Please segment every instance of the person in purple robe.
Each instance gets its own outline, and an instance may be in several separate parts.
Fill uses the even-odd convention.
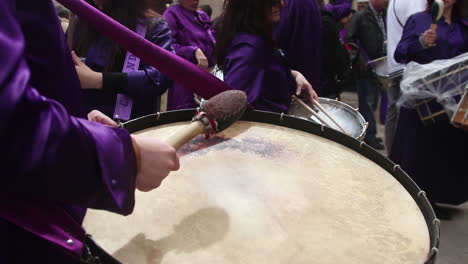
[[[172,85],[172,81],[167,78],[160,72],[142,61],[132,60],[126,62],[131,64],[132,71],[122,72],[128,64],[123,63],[132,55],[105,36],[95,31],[88,23],[79,21],[76,26],[73,49],[79,57],[85,58],[85,64],[73,55],[77,72],[81,82],[88,113],[95,108],[108,116],[112,116],[116,119],[121,119],[125,121],[158,112],[160,107],[160,97]],[[144,0],[88,0],[89,3],[122,24],[135,31],[140,27],[146,38],[155,44],[172,52],[170,31],[166,22],[156,13],[150,11]],[[122,94],[132,100],[131,105],[125,109],[119,109],[121,97],[117,94]],[[119,111],[128,111],[128,113],[119,113]]]
[[[90,119],[110,125],[106,126],[85,119],[86,113],[82,100],[80,83],[58,19],[51,0],[2,0],[0,4],[0,89],[0,136],[2,149],[0,163],[0,263],[96,263],[98,253],[102,262],[113,263],[112,258],[96,248],[81,226],[87,208],[101,209],[124,215],[131,214],[135,203],[134,193],[136,188],[145,191],[158,187],[171,170],[177,170],[179,165],[176,153],[172,147],[153,138],[131,135],[127,130],[113,127],[116,123],[98,112],[90,113]]]
[[[321,43],[320,39],[321,33],[321,15],[317,0],[287,0],[281,11],[281,19],[276,27],[274,32],[278,45],[285,53],[292,68],[302,73],[321,97],[320,76],[321,72],[320,68],[321,64]]]
[[[163,15],[166,19],[169,25],[173,42],[172,45],[177,55],[191,62],[208,71],[215,65],[214,56],[215,44],[214,29],[213,31],[211,20],[206,13],[197,10],[199,2],[198,0],[180,0],[178,4],[170,7],[165,11]],[[173,88],[169,89],[168,95],[167,110],[173,110],[196,107],[194,99],[194,94],[188,89],[174,82]]]
[[[243,0],[229,0],[224,15],[224,22],[217,36],[217,61],[224,73],[224,81],[233,88],[245,91],[249,102],[255,109],[280,113],[287,113],[290,105],[292,94],[300,94],[305,89],[310,97],[317,101],[317,95],[305,78],[302,74],[291,69],[283,52],[277,48],[273,39],[273,26],[279,22],[283,1],[277,0],[259,0],[255,1]]]
[[[460,204],[468,201],[468,179],[466,169],[466,156],[459,152],[468,149],[468,135],[463,131],[452,126],[449,120],[441,121],[426,127],[421,122],[415,109],[401,107],[393,146],[389,158],[401,166],[427,194],[429,200],[433,203],[438,217],[446,219],[451,217],[434,203]],[[458,0],[446,0],[443,17],[438,23],[437,31],[430,30],[432,19],[429,11],[422,12],[411,16],[405,24],[403,35],[395,51],[395,58],[398,63],[408,63],[412,61],[422,64],[430,63],[435,60],[452,58],[468,51],[468,27],[461,23],[459,12],[464,1]],[[434,1],[428,0],[428,11]]]
[[[337,0],[323,5],[323,9],[333,14],[333,16],[337,22],[344,18],[349,16],[352,10],[352,0]]]

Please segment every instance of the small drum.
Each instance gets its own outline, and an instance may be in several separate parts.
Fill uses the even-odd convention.
[[[351,134],[351,136],[361,141],[364,138],[368,124],[360,113],[355,109],[349,105],[337,100],[334,100],[326,98],[319,98],[319,102],[331,115],[343,128]],[[293,116],[314,122],[318,124],[322,124],[316,117],[310,114],[303,106],[296,102],[293,102],[290,107],[288,114]],[[341,132],[341,131],[325,114],[317,109],[315,109],[318,114],[326,121],[332,126],[332,128]],[[306,102],[312,109],[316,108],[310,102]]]
[[[157,190],[147,193],[136,192],[136,206],[132,215],[126,217],[103,211],[89,210],[84,225],[90,234],[110,253],[124,263],[142,264],[223,263],[227,264],[262,263],[381,264],[411,264],[434,263],[439,239],[439,223],[425,195],[400,168],[365,144],[334,130],[293,117],[263,112],[251,111],[230,128],[210,140],[205,140],[203,136],[194,139],[180,150],[182,168],[168,177]],[[131,132],[164,139],[183,128],[193,116],[194,111],[184,110],[148,116],[123,124]]]
[[[441,122],[449,122],[449,115],[443,104],[439,103],[436,98],[429,98],[431,99],[419,100],[415,100],[414,105],[415,108],[421,121],[424,126],[429,126]]]
[[[452,124],[467,131],[468,131],[468,85],[465,91],[465,93],[460,101],[460,102],[452,118]]]

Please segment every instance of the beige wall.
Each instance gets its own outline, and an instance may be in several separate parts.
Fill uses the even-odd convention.
[[[200,0],[200,5],[209,4],[213,10],[212,19],[213,19],[218,16],[221,12],[223,3],[225,1],[221,0]]]

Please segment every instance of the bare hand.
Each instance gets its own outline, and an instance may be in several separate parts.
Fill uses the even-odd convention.
[[[203,69],[207,70],[209,69],[208,60],[202,50],[198,48],[195,52],[195,57],[197,61],[199,67],[201,67]]]
[[[116,122],[101,112],[97,110],[94,110],[87,114],[87,116],[89,121],[93,121],[98,123],[112,127],[116,127],[118,126]]]
[[[134,142],[137,146],[136,154],[139,159],[139,168],[136,180],[136,188],[141,191],[146,192],[150,191],[160,186],[163,180],[168,176],[170,172],[178,170],[180,166],[177,154],[174,148],[166,143],[154,138],[137,135],[132,135]]]
[[[423,33],[423,39],[422,37],[423,42],[426,47],[430,47],[435,46],[436,41],[437,37],[437,34],[435,30],[429,29]]]
[[[77,56],[73,50],[72,52],[72,58],[75,65],[75,68],[79,77],[82,89],[101,89],[102,87],[102,73],[99,73],[92,70],[84,63]]]
[[[302,90],[306,90],[310,97],[312,102],[318,100],[318,96],[317,94],[311,85],[301,73],[297,71],[292,70],[291,72],[293,76],[295,79],[297,87],[296,94],[298,97],[302,92]]]

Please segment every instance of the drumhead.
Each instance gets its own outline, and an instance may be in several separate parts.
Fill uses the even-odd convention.
[[[133,214],[125,217],[103,211],[89,210],[83,225],[103,247],[124,263],[334,263],[412,263],[432,263],[438,246],[439,228],[433,212],[424,194],[403,171],[364,143],[323,126],[288,116],[251,110],[242,120],[208,142],[201,136],[195,139],[181,149],[181,169],[168,177],[158,189],[148,193],[136,192],[136,206]],[[129,131],[163,139],[183,128],[194,114],[192,109],[147,116],[124,124]]]
[[[319,102],[340,125],[353,137],[359,139],[363,139],[367,128],[367,123],[362,115],[358,111],[347,104],[340,101],[326,98],[319,98]],[[292,102],[289,110],[289,114],[293,116],[314,122],[318,124],[322,123],[313,115],[309,112],[303,106],[296,102]],[[332,128],[336,130],[341,131],[339,127],[328,118],[323,112],[318,109],[315,109],[319,116],[330,124]],[[311,103],[307,103],[311,108],[315,108]]]

